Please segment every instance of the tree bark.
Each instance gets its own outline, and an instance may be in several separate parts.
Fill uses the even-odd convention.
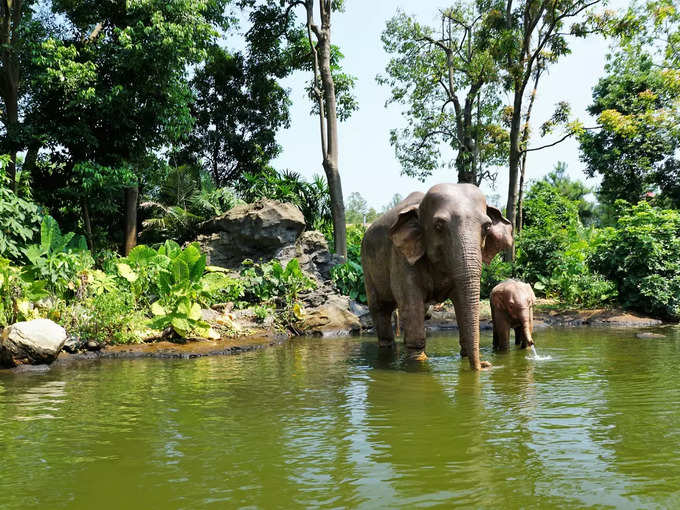
[[[132,186],[125,189],[126,209],[126,219],[125,236],[124,253],[126,257],[136,245],[137,231],[137,204],[139,192],[139,186]]]
[[[523,129],[521,146],[522,148],[522,153],[520,167],[520,176],[518,197],[517,206],[517,218],[515,228],[517,233],[521,232],[523,225],[523,191],[525,178],[527,154],[526,150],[529,134],[530,119],[537,92],[537,88],[542,71],[542,67],[538,66],[534,81],[534,85],[525,117],[525,123]]]
[[[338,125],[335,89],[331,71],[330,53],[331,49],[331,6],[329,0],[319,0],[321,19],[321,27],[316,26],[313,22],[313,0],[307,0],[305,5],[307,10],[307,25],[313,57],[313,63],[316,93],[320,103],[320,128],[323,158],[323,167],[327,178],[331,201],[331,209],[334,231],[334,245],[336,253],[346,259],[347,255],[345,211],[338,160]],[[315,35],[317,42],[316,48],[312,45],[311,32]],[[320,81],[321,91],[316,88]],[[323,93],[323,102],[319,99]]]
[[[0,43],[2,47],[0,58],[2,62],[2,74],[0,78],[0,92],[4,106],[4,120],[8,142],[8,150],[10,157],[10,162],[8,166],[8,175],[12,189],[16,193],[18,186],[16,178],[16,163],[18,148],[19,127],[18,114],[18,93],[20,74],[19,65],[14,46],[17,42],[15,38],[21,21],[23,5],[23,0],[9,1],[5,0],[0,3]]]
[[[94,254],[93,233],[92,235],[91,221],[89,212],[89,208],[87,204],[87,199],[83,198],[81,201],[81,205],[83,214],[83,218],[85,227],[86,237],[89,250]]]

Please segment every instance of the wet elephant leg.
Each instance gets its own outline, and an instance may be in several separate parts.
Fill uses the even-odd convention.
[[[404,334],[404,343],[408,351],[409,357],[417,359],[422,359],[426,358],[424,351],[425,347],[424,307],[422,300],[415,300],[404,304],[403,306],[399,306],[402,323],[402,327]]]
[[[369,306],[369,309],[374,321],[374,325],[378,341],[380,347],[392,347],[394,344],[394,331],[392,325],[392,313],[395,307],[393,304],[380,303],[380,304]]]
[[[506,351],[509,347],[510,325],[508,320],[502,312],[495,312],[493,319],[493,338],[494,336],[493,344],[494,350],[502,351]]]

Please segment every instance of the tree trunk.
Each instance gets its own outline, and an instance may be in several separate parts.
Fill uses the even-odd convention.
[[[93,233],[92,235],[91,221],[88,207],[86,198],[81,199],[81,205],[82,209],[85,228],[86,237],[89,250],[94,254]]]
[[[322,24],[321,29],[313,24],[313,0],[307,0],[307,26],[314,59],[315,88],[318,82],[317,73],[319,75],[324,102],[320,102],[320,120],[323,160],[323,167],[327,178],[331,200],[331,211],[333,220],[335,252],[346,259],[347,255],[345,210],[338,161],[338,121],[337,117],[335,89],[331,71],[331,64],[330,60],[331,46],[330,2],[326,0],[320,0],[320,8]],[[310,32],[314,32],[317,39],[317,47],[313,47]],[[325,115],[325,131],[324,128],[324,113]]]
[[[522,153],[520,167],[520,174],[519,189],[517,207],[517,219],[515,227],[517,233],[521,232],[523,225],[523,191],[525,178],[527,154],[526,148],[528,143],[531,114],[535,101],[537,92],[537,88],[542,72],[541,66],[539,64],[534,80],[534,84],[529,103],[525,117],[525,123],[523,129],[521,147]]]
[[[518,190],[518,182],[519,166],[521,154],[520,143],[521,121],[521,110],[523,90],[519,91],[516,87],[513,105],[513,110],[510,133],[509,177],[508,195],[508,199],[506,207],[506,216],[512,225],[516,225],[516,214]],[[514,258],[514,242],[513,246],[504,252],[504,259],[511,262]]]
[[[0,10],[0,42],[3,47],[0,53],[0,57],[2,61],[2,75],[0,79],[0,89],[4,106],[4,117],[10,162],[8,166],[8,175],[12,189],[16,194],[18,187],[16,176],[16,161],[18,149],[19,124],[18,119],[18,92],[20,75],[19,70],[19,65],[16,54],[16,38],[22,16],[23,0],[16,0],[12,2],[2,2]]]
[[[137,229],[137,205],[139,190],[139,186],[133,186],[125,189],[126,209],[126,217],[125,238],[124,253],[126,257],[136,245]]]

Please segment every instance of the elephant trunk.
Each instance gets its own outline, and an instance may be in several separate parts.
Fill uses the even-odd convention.
[[[479,354],[479,309],[481,266],[481,253],[465,253],[457,260],[461,261],[455,273],[459,276],[455,281],[455,287],[453,299],[458,324],[462,357],[467,354],[472,370],[481,370],[481,362]]]
[[[530,347],[534,345],[534,343],[532,335],[531,326],[526,322],[522,325],[522,329],[523,335],[526,341],[526,346]]]

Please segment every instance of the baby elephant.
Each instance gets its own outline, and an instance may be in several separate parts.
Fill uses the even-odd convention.
[[[530,285],[514,279],[510,279],[502,282],[493,288],[490,295],[490,301],[493,325],[493,347],[497,350],[507,350],[509,346],[510,329],[513,328],[515,332],[515,344],[525,348],[534,344],[532,337],[533,327],[533,307],[536,298]]]

